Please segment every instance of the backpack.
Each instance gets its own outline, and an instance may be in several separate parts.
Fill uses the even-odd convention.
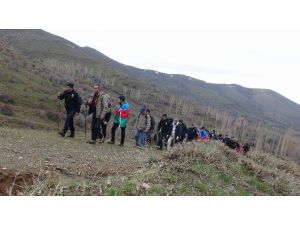
[[[155,128],[156,123],[154,118],[151,114],[150,116],[151,122],[150,129],[152,132]]]
[[[101,96],[103,99],[103,96],[106,96],[108,100],[108,107],[110,110],[111,112],[111,105],[112,107],[111,99],[109,95],[105,93],[104,92]]]

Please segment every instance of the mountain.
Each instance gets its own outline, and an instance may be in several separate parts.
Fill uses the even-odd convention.
[[[143,78],[147,82],[149,82],[163,89],[178,95],[183,96],[196,102],[202,105],[213,107],[218,109],[232,112],[238,115],[249,117],[253,117],[262,121],[267,121],[273,124],[285,127],[293,127],[299,131],[300,131],[300,105],[271,90],[263,89],[255,89],[247,88],[234,84],[214,84],[199,80],[185,75],[171,74],[167,74],[152,70],[141,69],[120,63],[89,47],[85,47],[84,49],[100,61],[105,62],[134,77],[139,78]]]

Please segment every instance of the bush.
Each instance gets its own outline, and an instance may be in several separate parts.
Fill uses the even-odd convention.
[[[0,94],[0,101],[4,103],[14,104],[15,102],[15,97],[7,94]]]
[[[47,118],[55,122],[57,122],[59,119],[59,114],[56,112],[51,111],[47,111],[46,114]]]
[[[1,113],[8,116],[13,116],[14,112],[13,114],[13,107],[9,105],[5,105],[1,107]]]

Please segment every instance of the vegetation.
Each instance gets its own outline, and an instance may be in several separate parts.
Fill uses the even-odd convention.
[[[81,141],[82,136],[74,141],[63,140],[51,132],[28,131],[22,142],[26,150],[18,147],[18,143],[13,144],[15,154],[13,162],[18,160],[18,165],[12,165],[12,168],[27,168],[17,170],[25,172],[16,173],[8,168],[1,170],[1,183],[6,184],[0,191],[9,190],[10,194],[21,195],[153,195],[203,195],[222,196],[231,195],[243,196],[264,195],[300,195],[300,170],[299,166],[284,158],[279,158],[263,152],[257,151],[252,152],[247,156],[237,153],[216,141],[212,141],[205,143],[189,143],[183,146],[177,146],[169,151],[160,151],[149,149],[143,151],[129,147],[134,143],[126,145],[124,149],[114,146],[103,145],[87,146]],[[3,128],[2,131],[12,136],[24,133],[19,129],[11,129]],[[18,183],[15,187],[10,183],[5,181],[17,176]],[[3,180],[4,174],[8,176]],[[6,154],[0,153],[5,158]],[[26,140],[30,136],[32,140]],[[32,165],[30,169],[26,165]],[[34,148],[31,142],[35,143]],[[85,150],[85,154],[80,153]]]

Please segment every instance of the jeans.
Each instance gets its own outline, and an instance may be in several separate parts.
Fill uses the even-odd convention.
[[[115,142],[115,133],[117,128],[119,127],[119,123],[114,123],[112,128],[111,135],[111,142],[115,143],[113,142]],[[125,139],[125,133],[126,127],[121,127],[121,140],[120,144],[123,145],[124,145]]]
[[[143,147],[145,146],[146,132],[143,130],[137,130],[137,132],[135,138],[137,146]]]
[[[74,117],[76,113],[75,111],[69,111],[71,112],[67,112],[67,115],[65,120],[64,129],[65,132],[69,130],[70,128],[71,133],[74,133],[75,129],[74,124]]]

